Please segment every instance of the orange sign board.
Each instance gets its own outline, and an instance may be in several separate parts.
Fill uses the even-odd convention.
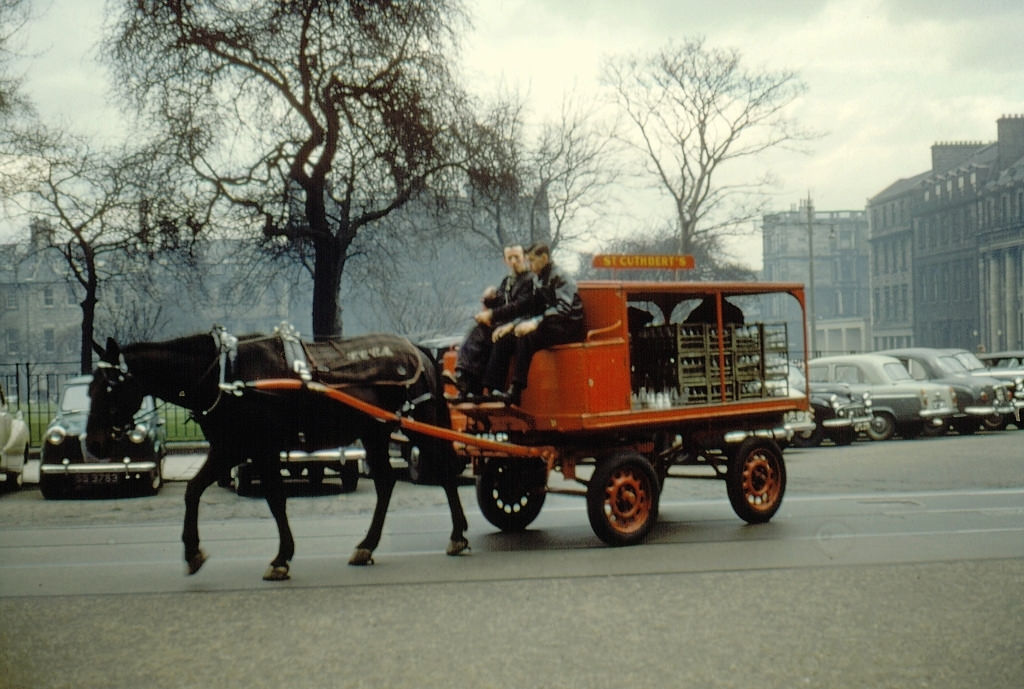
[[[592,266],[596,268],[617,269],[630,269],[669,270],[692,269],[696,266],[693,255],[656,255],[644,254],[640,255],[630,254],[598,254],[593,257]]]

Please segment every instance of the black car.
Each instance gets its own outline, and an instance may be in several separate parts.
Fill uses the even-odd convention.
[[[871,396],[870,392],[856,393],[852,392],[847,384],[840,383],[816,383],[810,389],[808,395],[811,406],[811,428],[795,428],[791,444],[797,447],[814,447],[820,445],[826,438],[838,446],[847,445],[853,442],[859,433],[868,430],[872,419],[871,406]],[[802,369],[790,365],[789,380],[790,387],[802,392],[808,389]]]
[[[45,498],[65,497],[80,489],[119,487],[131,493],[156,494],[162,486],[166,433],[165,421],[159,416],[154,398],[146,396],[134,419],[136,425],[115,446],[115,451],[110,457],[95,457],[85,447],[85,430],[90,404],[88,389],[92,377],[87,375],[69,379],[62,390],[59,408],[55,417],[48,426],[43,441],[39,474],[39,488]]]

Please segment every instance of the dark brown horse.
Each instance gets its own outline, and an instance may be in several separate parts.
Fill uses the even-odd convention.
[[[199,546],[198,510],[201,493],[233,467],[250,459],[259,473],[269,507],[279,530],[279,549],[263,579],[287,580],[294,544],[286,513],[286,498],[278,460],[282,449],[314,450],[340,447],[361,439],[378,498],[368,533],[352,554],[349,565],[368,565],[379,542],[395,479],[388,451],[393,426],[307,390],[269,392],[252,390],[244,381],[309,375],[327,383],[343,386],[346,392],[379,407],[447,428],[450,422],[438,369],[431,357],[401,337],[381,335],[311,345],[286,336],[248,336],[238,340],[220,330],[162,342],[121,346],[109,339],[90,387],[91,409],[87,426],[87,447],[102,457],[110,440],[126,430],[144,395],[150,394],[190,410],[210,445],[205,463],[186,486],[183,540],[189,574],[195,574],[207,558]],[[446,492],[454,526],[446,552],[456,556],[468,547],[464,534],[468,524],[457,491],[457,479],[463,465],[455,456],[450,443],[423,436],[413,437],[426,467]]]

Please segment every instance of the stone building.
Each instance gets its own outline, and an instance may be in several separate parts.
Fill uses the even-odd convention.
[[[992,143],[972,142],[938,143],[932,146],[932,169],[894,183],[867,202],[870,231],[873,340],[875,348],[909,345],[998,349],[1024,347],[1024,323],[1022,317],[1024,286],[1024,116],[1004,116],[997,121],[997,141]]]
[[[788,211],[765,215],[762,220],[763,264],[762,280],[779,282],[800,282],[806,285],[808,327],[814,323],[813,336],[808,344],[813,356],[864,350],[870,344],[869,329],[867,220],[863,210],[819,211],[806,201]],[[786,311],[786,303],[782,298],[773,300],[764,316],[766,320],[791,320],[792,314]],[[811,279],[813,255],[813,286]]]

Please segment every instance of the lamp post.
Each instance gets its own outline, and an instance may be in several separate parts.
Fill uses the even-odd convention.
[[[809,191],[806,205],[807,219],[807,229],[809,260],[808,303],[809,339],[809,350],[811,359],[815,356],[816,349],[814,293],[814,256],[813,233],[813,206]]]

